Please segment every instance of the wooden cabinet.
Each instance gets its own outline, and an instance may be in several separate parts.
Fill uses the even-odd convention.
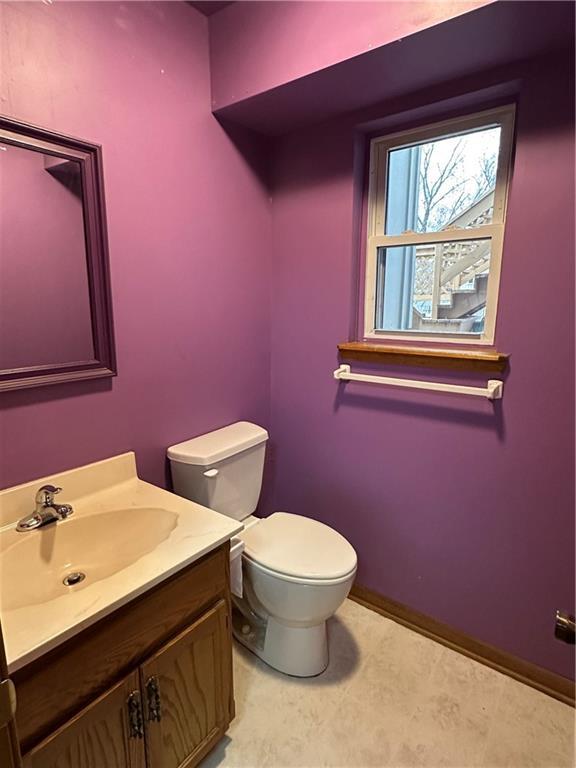
[[[223,736],[234,714],[232,679],[232,641],[231,637],[228,547],[223,547],[140,600],[102,621],[102,625],[71,642],[70,653],[39,660],[32,668],[20,674],[22,710],[30,719],[21,719],[27,740],[24,768],[193,768]],[[57,694],[73,690],[75,699],[60,701]],[[98,685],[105,691],[98,696],[86,696]],[[209,588],[204,579],[209,573],[214,577]]]
[[[24,759],[24,768],[146,768],[144,740],[130,734],[128,702],[136,700],[140,697],[138,672],[135,671],[117,684],[31,752]]]

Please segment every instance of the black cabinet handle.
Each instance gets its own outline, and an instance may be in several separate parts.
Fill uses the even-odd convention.
[[[143,738],[144,734],[144,728],[142,710],[139,691],[135,690],[130,693],[127,700],[128,714],[130,734],[130,738]]]
[[[160,721],[162,716],[161,705],[160,690],[158,680],[154,675],[146,681],[146,689],[148,708],[148,721]]]

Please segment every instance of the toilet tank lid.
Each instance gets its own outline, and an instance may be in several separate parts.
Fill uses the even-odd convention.
[[[247,422],[237,422],[220,429],[199,436],[172,446],[168,448],[167,453],[169,459],[181,463],[204,466],[213,464],[262,443],[268,439],[268,432],[260,426]]]

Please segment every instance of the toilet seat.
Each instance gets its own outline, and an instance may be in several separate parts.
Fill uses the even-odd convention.
[[[251,558],[244,552],[242,556],[244,561],[250,567],[284,582],[312,586],[333,586],[347,582],[355,574],[356,566],[348,573],[341,577],[332,579],[326,579],[298,577],[289,575],[267,568]]]
[[[264,572],[286,581],[303,584],[326,585],[338,584],[347,580],[355,572],[357,565],[356,552],[347,540],[336,531],[323,523],[298,515],[282,512],[276,512],[240,534],[245,544],[244,558],[253,566]]]

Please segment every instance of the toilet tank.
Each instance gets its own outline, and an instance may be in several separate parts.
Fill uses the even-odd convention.
[[[248,422],[238,422],[170,447],[167,452],[170,461],[173,486],[175,493],[237,520],[243,520],[255,511],[261,491],[266,443],[268,436],[267,430]]]

